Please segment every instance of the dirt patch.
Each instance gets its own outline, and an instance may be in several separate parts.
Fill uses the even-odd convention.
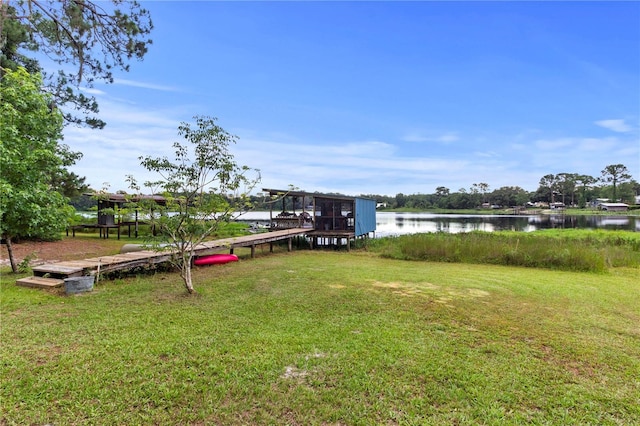
[[[123,244],[116,239],[102,239],[97,236],[94,238],[89,237],[79,238],[68,237],[58,241],[51,242],[39,241],[30,241],[13,244],[13,250],[15,258],[18,263],[27,257],[31,257],[31,264],[34,265],[47,262],[69,260],[76,260],[107,255],[118,253],[119,249]],[[9,259],[6,245],[2,243],[0,253],[0,265],[4,266],[9,264]]]
[[[418,296],[435,298],[435,302],[448,306],[455,299],[483,298],[489,296],[489,292],[483,290],[472,288],[464,289],[466,288],[452,289],[448,287],[443,287],[427,282],[386,282],[374,281],[372,284],[373,287],[391,289],[392,293],[400,296],[409,297]]]

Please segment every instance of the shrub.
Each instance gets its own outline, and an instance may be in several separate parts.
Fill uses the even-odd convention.
[[[478,231],[468,233],[453,234],[443,233],[425,233],[383,238],[370,245],[369,249],[387,257],[410,260],[426,260],[448,262],[484,263],[578,271],[603,272],[609,267],[640,267],[640,239],[635,235],[613,233],[607,234],[592,234],[586,233],[570,235],[562,238],[561,234],[498,232],[490,233]]]

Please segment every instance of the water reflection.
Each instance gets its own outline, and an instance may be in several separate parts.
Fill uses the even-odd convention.
[[[610,216],[537,215],[533,216],[513,215],[456,215],[424,213],[409,213],[380,212],[376,213],[377,227],[376,235],[380,236],[432,232],[445,232],[454,233],[476,231],[495,231],[506,230],[528,232],[540,229],[561,228],[607,229],[619,229],[636,231],[640,232],[640,218],[631,216]]]
[[[495,231],[506,230],[528,232],[540,229],[561,228],[571,228],[625,230],[640,232],[640,217],[636,216],[569,215],[565,214],[553,215],[470,215],[448,214],[418,213],[376,212],[376,236],[382,236],[431,232],[442,232],[455,233],[477,231]],[[249,212],[241,216],[240,220],[253,224],[267,224],[269,219],[269,212]]]

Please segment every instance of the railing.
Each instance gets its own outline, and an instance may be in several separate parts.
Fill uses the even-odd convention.
[[[302,227],[302,217],[277,217],[272,219],[271,224],[271,229],[274,230],[290,229]]]

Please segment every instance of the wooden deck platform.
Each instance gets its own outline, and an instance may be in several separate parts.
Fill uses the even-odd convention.
[[[20,286],[35,288],[55,288],[63,286],[64,280],[60,279],[39,277],[37,276],[31,276],[33,277],[28,277],[17,280],[16,284]]]
[[[171,258],[172,252],[168,251],[159,251],[143,250],[114,255],[71,261],[64,261],[40,265],[33,268],[34,277],[30,277],[19,280],[16,284],[31,287],[48,288],[62,285],[64,278],[127,270],[142,266],[149,266],[166,262]],[[270,232],[210,241],[198,245],[195,249],[196,256],[209,255],[226,249],[232,254],[235,247],[251,247],[251,257],[255,257],[255,246],[278,241],[288,240],[288,250],[292,251],[292,238],[309,232],[309,228],[294,228]]]

